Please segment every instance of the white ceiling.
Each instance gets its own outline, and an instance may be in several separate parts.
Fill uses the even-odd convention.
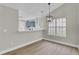
[[[29,19],[27,18],[32,18],[44,16],[48,14],[49,10],[48,8],[49,8],[47,3],[4,3],[1,5],[7,6],[11,8],[19,10],[19,16],[23,17]],[[51,11],[52,11],[62,5],[62,3],[51,3]],[[41,11],[42,11],[42,12],[41,13]]]

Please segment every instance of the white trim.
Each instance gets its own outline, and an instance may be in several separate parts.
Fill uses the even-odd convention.
[[[79,51],[79,47],[76,45],[71,44],[67,43],[54,40],[52,40],[45,38],[40,38],[42,39],[38,39],[31,42],[20,45],[16,47],[11,48],[0,52],[0,55],[4,54],[11,51],[21,48],[25,46],[27,46],[36,42],[43,40],[45,40],[57,43],[64,45],[69,46],[76,48],[78,48]]]
[[[61,44],[72,47],[77,48],[79,47],[76,45],[71,44],[67,43],[54,40],[52,40],[44,38],[44,40],[45,40],[57,43]]]
[[[0,55],[4,54],[11,51],[21,48],[25,46],[27,46],[34,43],[42,40],[42,38],[40,39],[38,39],[31,42],[20,45],[6,50],[0,52]]]

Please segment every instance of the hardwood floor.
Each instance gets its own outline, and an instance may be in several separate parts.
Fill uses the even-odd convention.
[[[9,52],[3,55],[78,55],[78,50],[75,48],[70,47],[63,45],[55,43],[50,42],[45,40],[41,40],[43,41],[40,41],[31,45],[21,48],[11,52]]]

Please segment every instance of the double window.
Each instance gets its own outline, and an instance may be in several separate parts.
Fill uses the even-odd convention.
[[[66,18],[65,17],[63,18],[57,18],[50,20],[52,21],[48,23],[48,35],[60,36],[61,37],[66,37]]]

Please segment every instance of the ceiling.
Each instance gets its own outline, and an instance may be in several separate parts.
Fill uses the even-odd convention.
[[[26,19],[31,18],[32,18],[44,16],[48,14],[49,10],[48,8],[49,8],[47,3],[2,3],[2,5],[7,6],[11,8],[15,9],[19,11],[19,16],[21,17],[28,18]],[[51,3],[51,4],[50,8],[51,6],[50,10],[52,11],[56,9],[57,8],[63,4],[61,3]]]

